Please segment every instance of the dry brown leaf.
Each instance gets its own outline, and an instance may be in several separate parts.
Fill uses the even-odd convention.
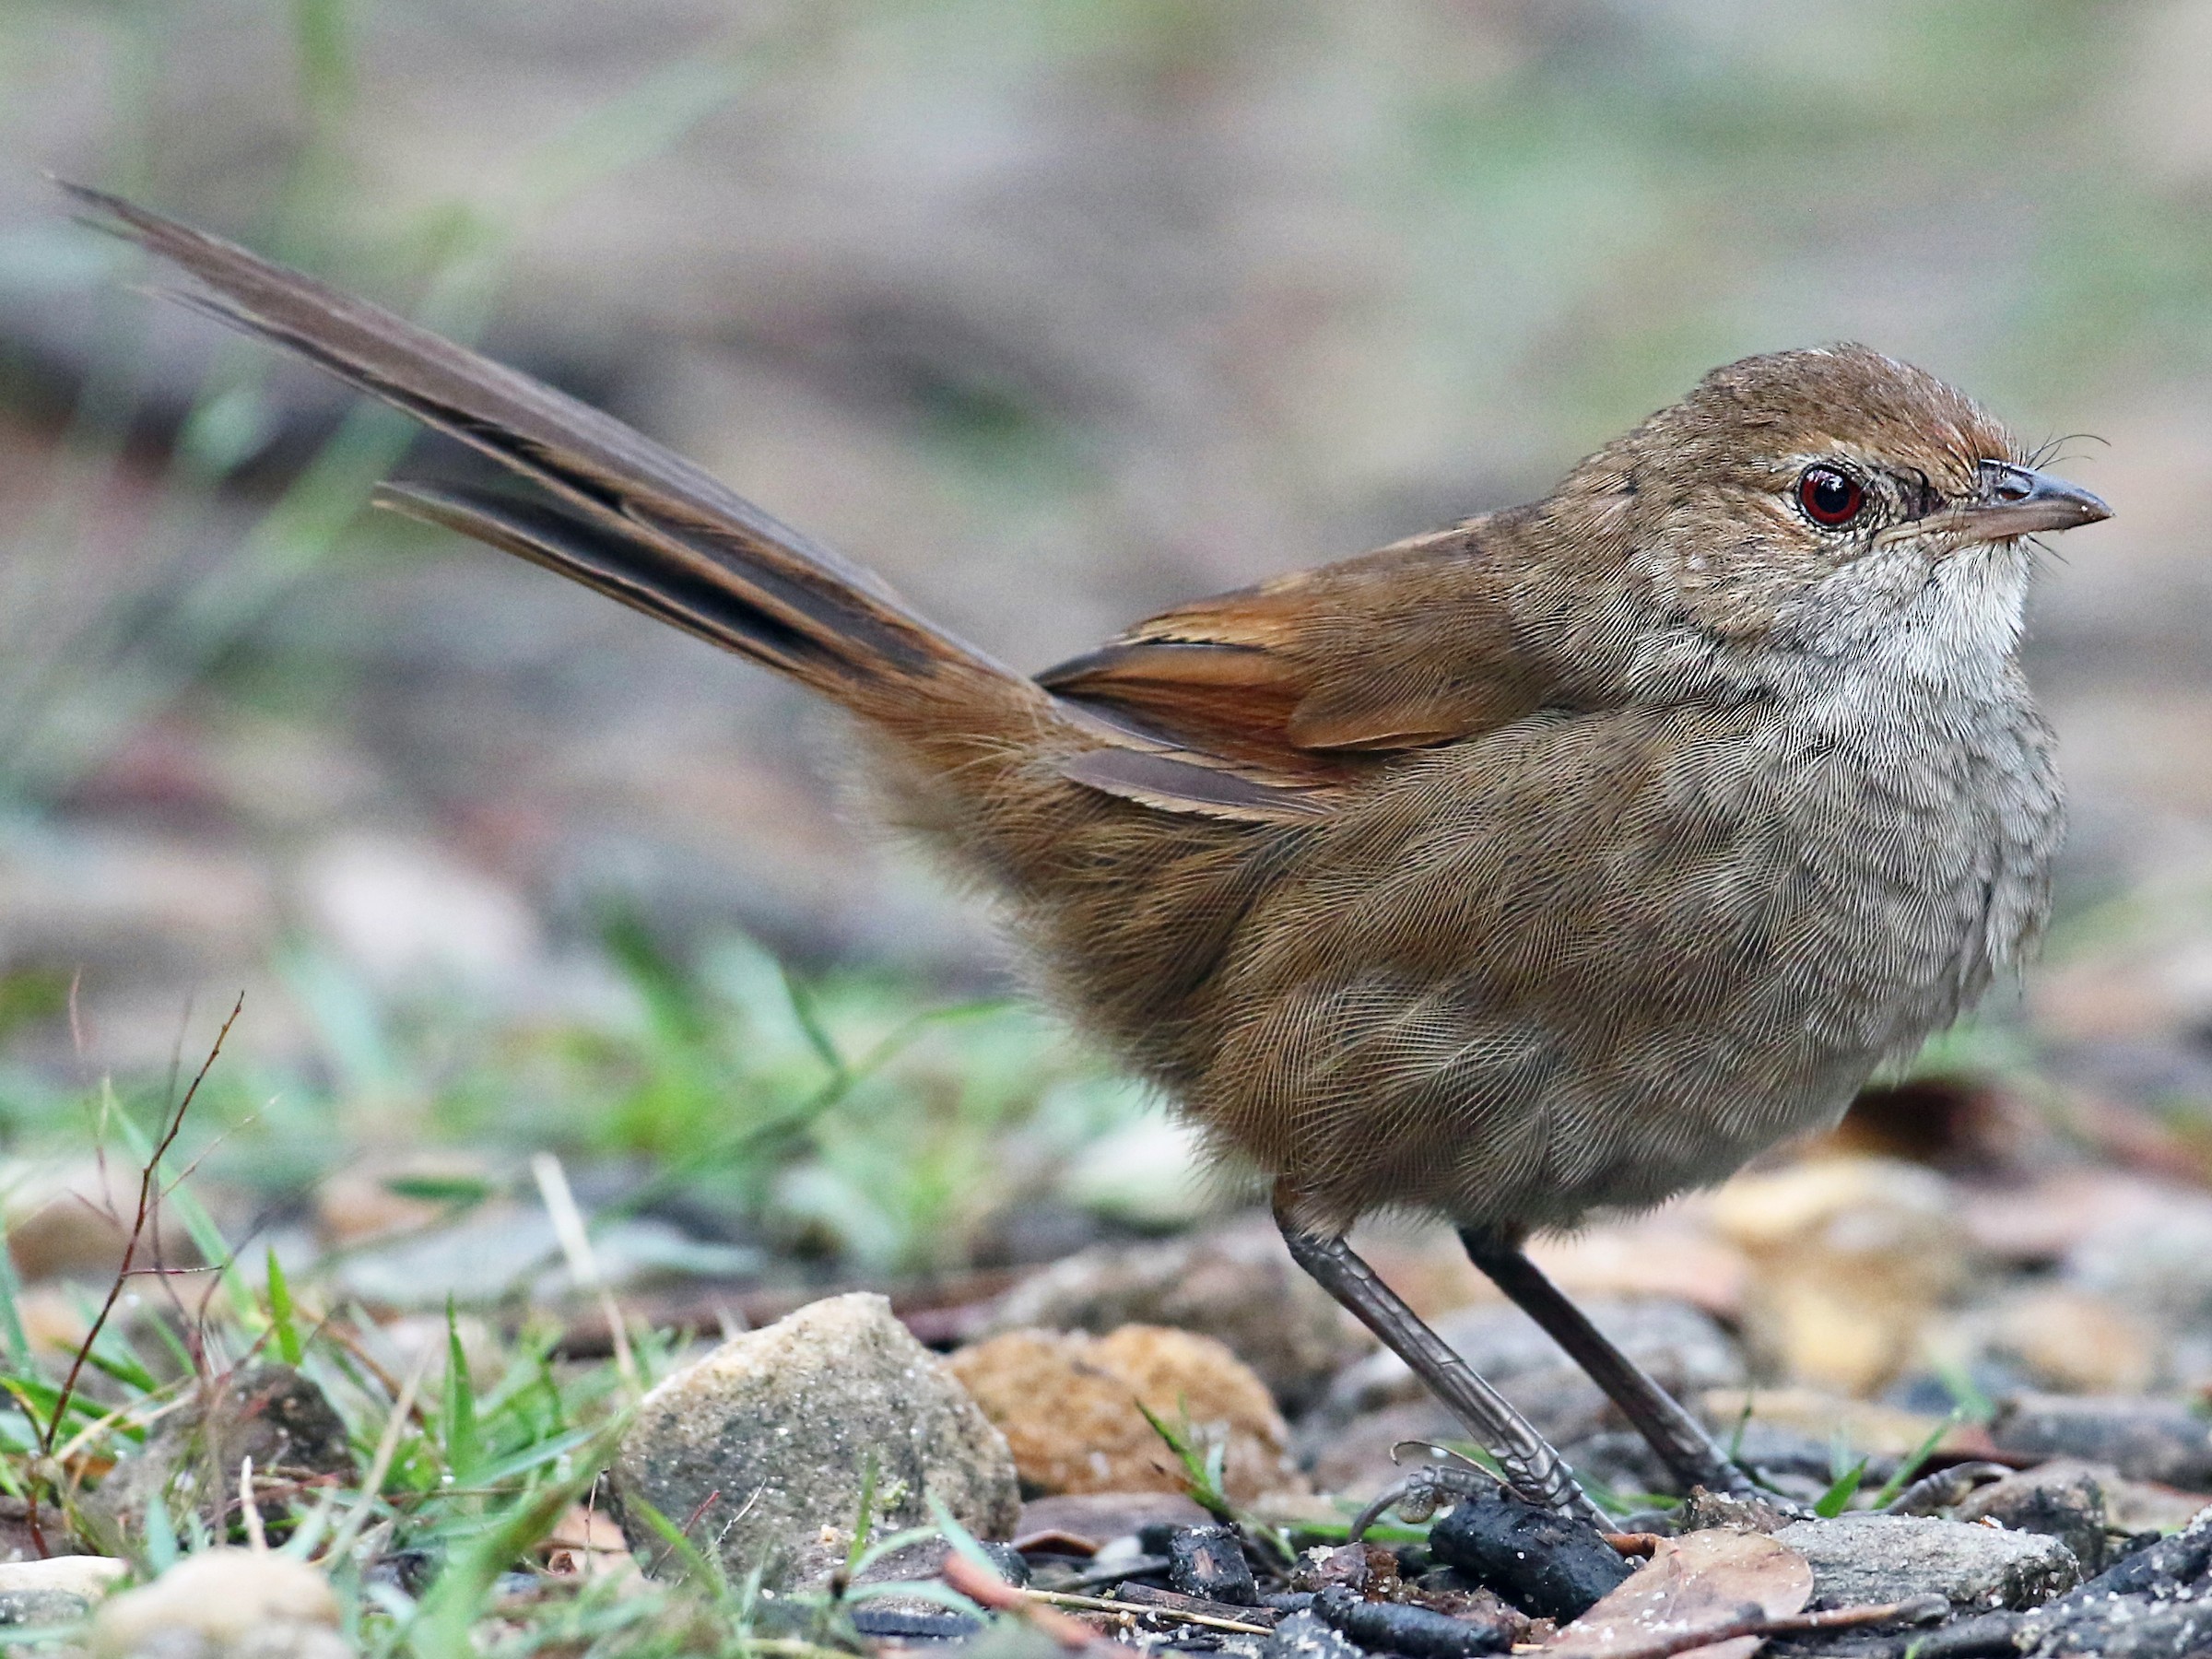
[[[1649,1563],[1560,1631],[1545,1652],[1560,1659],[1629,1659],[1677,1637],[1735,1621],[1752,1609],[1770,1618],[1798,1613],[1812,1594],[1813,1572],[1803,1555],[1766,1535],[1714,1529],[1659,1542]],[[1765,1640],[1753,1634],[1679,1651],[1678,1659],[1750,1659]]]

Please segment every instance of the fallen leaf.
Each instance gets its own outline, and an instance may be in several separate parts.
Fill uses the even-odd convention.
[[[1732,1621],[1752,1608],[1771,1618],[1799,1612],[1812,1594],[1813,1574],[1803,1555],[1762,1535],[1712,1529],[1658,1542],[1650,1562],[1558,1633],[1545,1652],[1558,1659],[1609,1659],[1649,1651],[1656,1641]],[[1682,1650],[1677,1659],[1750,1659],[1765,1640],[1754,1634]]]

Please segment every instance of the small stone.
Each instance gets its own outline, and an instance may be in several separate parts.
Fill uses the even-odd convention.
[[[1955,1519],[1967,1522],[1993,1520],[2011,1530],[2054,1537],[2073,1553],[2085,1575],[2100,1571],[2106,1563],[2109,1519],[2104,1488],[2096,1467],[2077,1460],[2056,1460],[2029,1471],[2014,1474],[1971,1492],[1955,1510]]]
[[[2061,1599],[2027,1616],[2018,1645],[2044,1659],[2171,1659],[2203,1653],[2212,1642],[2212,1592],[2205,1580],[2212,1560],[2212,1512],[2180,1533],[2136,1551]]]
[[[1772,1536],[1805,1556],[1815,1571],[1815,1608],[1907,1600],[1919,1595],[1942,1594],[1959,1608],[1977,1611],[2036,1606],[2072,1587],[2080,1577],[2078,1563],[2064,1545],[2053,1538],[1948,1520],[1865,1513],[1794,1523]]]
[[[1257,1606],[1257,1587],[1236,1529],[1224,1524],[1180,1528],[1170,1535],[1168,1552],[1171,1587],[1182,1594],[1238,1606]]]
[[[2187,1526],[2212,1503],[2212,1496],[2201,1491],[2187,1491],[2159,1483],[2130,1479],[2106,1465],[2093,1465],[2100,1474],[2111,1525],[2120,1535],[2169,1534]]]
[[[133,1655],[191,1653],[255,1655],[257,1659],[344,1659],[352,1650],[337,1633],[340,1606],[321,1571],[286,1555],[220,1547],[182,1559],[148,1584],[116,1594],[102,1605],[92,1625],[90,1649],[96,1659],[124,1659]],[[180,1637],[199,1639],[197,1648],[180,1642]]]
[[[2212,1327],[2212,1196],[2192,1189],[2146,1193],[2119,1209],[2075,1244],[2063,1262],[2064,1278],[2077,1288],[2110,1299],[2165,1328],[2182,1329]]]
[[[2154,1382],[2160,1366],[2159,1343],[2147,1323],[2107,1297],[2079,1288],[2054,1285],[2007,1300],[1990,1312],[1983,1342],[1997,1358],[2013,1361],[2036,1386],[2065,1394],[2138,1394]]]
[[[1791,1518],[1777,1505],[1758,1494],[1742,1495],[1714,1492],[1700,1486],[1688,1497],[1678,1512],[1677,1530],[1685,1533],[1710,1530],[1761,1533],[1771,1535],[1788,1524]]]
[[[2049,1394],[2019,1394],[2006,1400],[1988,1432],[2000,1450],[2044,1458],[2072,1456],[2109,1465],[2128,1477],[2200,1490],[2212,1486],[2212,1424],[2178,1401],[2136,1396],[2077,1397]]]
[[[1200,1441],[1226,1444],[1223,1481],[1228,1495],[1241,1502],[1298,1482],[1285,1453],[1288,1430],[1262,1382],[1222,1343],[1192,1332],[1133,1324],[1099,1338],[1082,1333],[1010,1332],[955,1352],[947,1365],[1006,1437],[1025,1488],[1041,1493],[1105,1491],[1182,1491],[1187,1481],[1171,1453],[1137,1407],[1140,1404],[1173,1430],[1187,1427]]]
[[[1871,1394],[1898,1374],[1919,1353],[1924,1331],[1943,1300],[1964,1277],[1968,1241],[1948,1181],[1924,1167],[1893,1159],[1839,1157],[1807,1161],[1771,1174],[1740,1177],[1715,1195],[1712,1213],[1720,1230],[1747,1253],[1753,1271],[1744,1325],[1755,1351],[1778,1372],[1851,1394]]]
[[[875,1465],[876,1528],[882,1533],[929,1524],[925,1494],[935,1493],[961,1523],[982,1536],[1006,1538],[1020,1514],[1018,1492],[1005,1441],[952,1376],[897,1321],[881,1295],[852,1294],[815,1301],[767,1328],[737,1335],[648,1393],[617,1455],[614,1473],[627,1535],[635,1547],[661,1550],[660,1536],[634,1506],[647,1503],[675,1524],[694,1524],[700,1540],[712,1540],[735,1579],[759,1566],[778,1589],[841,1562],[871,1459]]]
[[[1593,1527],[1500,1491],[1462,1501],[1431,1526],[1429,1547],[1434,1556],[1533,1616],[1561,1620],[1573,1619],[1630,1575],[1632,1568]]]
[[[1196,1331],[1223,1342],[1252,1369],[1286,1410],[1296,1412],[1313,1401],[1340,1369],[1372,1349],[1373,1344],[1318,1284],[1292,1263],[1276,1228],[1263,1220],[1151,1244],[1102,1246],[1069,1256],[1017,1285],[994,1309],[985,1335],[1018,1329],[1080,1330],[1101,1335],[1127,1324],[1160,1325]]]
[[[1366,1659],[1365,1649],[1310,1611],[1295,1611],[1284,1618],[1259,1649],[1261,1659]]]
[[[139,1200],[140,1174],[124,1158],[8,1161],[0,1166],[0,1219],[5,1221],[6,1247],[18,1277],[26,1281],[65,1277],[112,1277],[121,1263]],[[164,1229],[165,1251],[171,1265],[190,1265],[200,1260],[182,1228]]]
[[[0,1626],[27,1626],[65,1623],[84,1617],[129,1571],[127,1561],[101,1556],[72,1555],[0,1564]]]
[[[201,1385],[196,1399],[167,1418],[136,1453],[121,1461],[81,1506],[88,1520],[133,1537],[142,1535],[145,1512],[158,1492],[173,1518],[198,1512],[213,1528],[235,1497],[235,1485],[242,1460],[252,1457],[258,1482],[276,1483],[296,1491],[321,1477],[351,1477],[356,1468],[351,1441],[343,1420],[314,1382],[284,1364],[256,1361]],[[283,1512],[286,1503],[263,1494],[264,1512]]]
[[[524,900],[509,886],[455,859],[442,842],[347,831],[309,851],[299,867],[300,898],[317,934],[381,988],[418,990],[431,984],[481,993],[509,991],[524,981],[544,951],[537,919]]]
[[[1311,1593],[1333,1586],[1363,1592],[1378,1575],[1377,1568],[1387,1563],[1387,1577],[1397,1578],[1397,1563],[1391,1552],[1382,1547],[1360,1543],[1331,1547],[1319,1545],[1303,1553],[1292,1566],[1288,1581],[1291,1591]]]

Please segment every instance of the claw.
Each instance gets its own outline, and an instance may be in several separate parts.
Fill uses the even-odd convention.
[[[1496,1477],[1478,1465],[1452,1450],[1416,1440],[1394,1444],[1391,1454],[1394,1463],[1407,1448],[1417,1448],[1433,1460],[1418,1466],[1377,1494],[1351,1520],[1347,1541],[1359,1543],[1369,1526],[1394,1505],[1403,1520],[1416,1524],[1428,1519],[1448,1500],[1484,1495],[1500,1488]]]

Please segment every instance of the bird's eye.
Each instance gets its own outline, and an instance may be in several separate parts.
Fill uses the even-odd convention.
[[[1815,465],[1807,468],[1800,477],[1797,493],[1801,507],[1816,524],[1829,528],[1841,527],[1858,516],[1865,504],[1865,493],[1860,481],[1835,466]]]

